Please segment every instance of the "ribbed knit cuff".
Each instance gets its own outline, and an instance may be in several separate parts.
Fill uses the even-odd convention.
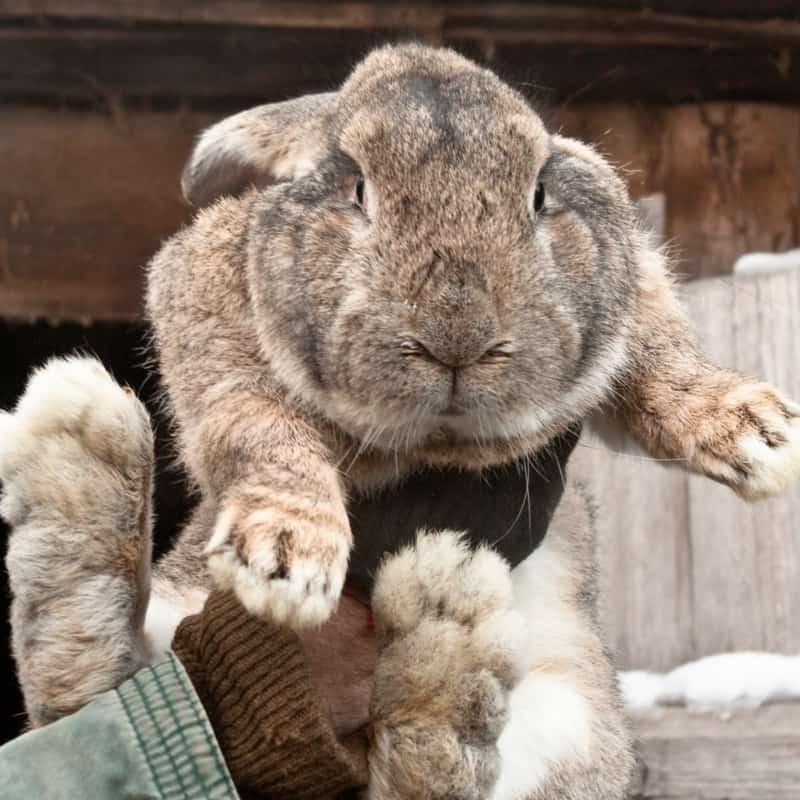
[[[346,789],[366,783],[364,761],[351,753],[338,742],[306,664],[299,640],[294,633],[250,616],[231,593],[213,592],[200,615],[187,618],[180,624],[173,641],[173,649],[180,659],[206,709],[237,788],[267,794],[273,798],[298,800],[334,797]]]

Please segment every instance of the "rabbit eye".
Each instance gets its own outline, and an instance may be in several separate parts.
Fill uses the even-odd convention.
[[[354,208],[358,209],[367,221],[373,221],[378,210],[379,198],[377,193],[371,183],[361,172],[357,172],[353,177],[349,192],[349,201]]]
[[[360,175],[355,184],[353,192],[353,201],[362,211],[367,212],[367,200],[365,179]]]
[[[538,182],[535,188],[533,200],[533,206],[534,212],[538,213],[543,209],[545,202],[545,189],[542,182]]]

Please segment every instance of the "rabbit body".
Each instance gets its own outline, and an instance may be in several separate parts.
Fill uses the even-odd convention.
[[[710,367],[694,347],[683,313],[673,296],[665,260],[638,228],[625,186],[609,164],[586,145],[548,133],[530,105],[492,74],[450,51],[409,46],[378,49],[359,65],[339,92],[244,111],[205,132],[183,175],[187,197],[212,204],[162,248],[149,267],[147,305],[164,382],[176,421],[181,455],[213,518],[209,565],[218,581],[235,587],[246,607],[300,627],[326,620],[342,588],[352,543],[346,510],[346,496],[395,481],[422,465],[451,465],[472,471],[531,455],[609,400],[619,407],[630,429],[653,454],[680,459],[752,498],[778,490],[798,472],[796,409],[768,387]]]
[[[605,400],[630,363],[647,240],[635,227],[632,207],[622,182],[602,159],[584,145],[549,135],[528,104],[493,75],[450,52],[411,46],[379,50],[360,65],[339,93],[258,109],[223,122],[203,135],[184,176],[185,193],[208,201],[220,190],[244,193],[217,200],[161,249],[149,268],[147,306],[167,394],[176,420],[182,458],[213,510],[209,565],[217,581],[234,586],[247,607],[299,626],[320,623],[330,614],[344,581],[351,545],[345,497],[397,480],[421,465],[451,465],[473,470],[530,456]],[[533,197],[539,184],[547,188],[544,206],[536,211]],[[242,170],[247,180],[272,184],[248,190],[240,183]]]

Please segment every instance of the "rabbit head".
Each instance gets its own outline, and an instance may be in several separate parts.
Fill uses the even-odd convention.
[[[380,48],[358,65],[339,91],[255,108],[224,120],[203,133],[183,175],[184,193],[197,206],[248,189],[252,204],[247,257],[251,297],[262,350],[288,390],[352,434],[388,448],[412,444],[440,430],[459,438],[524,436],[580,418],[601,400],[625,359],[626,321],[635,302],[638,235],[627,190],[610,165],[589,147],[550,133],[524,98],[489,71],[448,50],[406,45]]]

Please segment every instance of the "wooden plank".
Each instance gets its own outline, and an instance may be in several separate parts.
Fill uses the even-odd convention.
[[[138,98],[174,106],[197,100],[225,109],[272,99],[279,100],[310,92],[327,91],[338,86],[358,60],[382,39],[379,32],[356,31],[337,37],[326,31],[240,29],[234,27],[216,28],[116,29],[80,27],[65,29],[0,27],[0,93],[9,101],[19,97],[27,101],[70,100],[103,106],[110,100]]]
[[[800,795],[800,704],[780,704],[737,713],[731,719],[723,720],[704,715],[694,716],[681,709],[668,709],[661,720],[636,723],[635,730],[639,741],[638,750],[643,766],[640,786],[635,797],[656,800],[796,800]]]
[[[797,50],[743,47],[715,48],[664,46],[632,44],[623,49],[612,46],[560,43],[555,45],[506,42],[499,40],[484,46],[476,53],[524,91],[540,98],[545,106],[564,102],[617,101],[656,103],[707,102],[714,100],[796,102],[799,96],[797,83],[800,73]],[[444,40],[471,55],[468,42]]]
[[[327,6],[312,20],[302,4],[260,4],[262,24],[236,25],[220,14],[209,17],[216,24],[202,24],[203,16],[186,15],[191,24],[179,25],[161,21],[121,25],[101,19],[72,24],[15,17],[0,28],[0,93],[7,98],[54,102],[60,99],[93,103],[106,96],[158,98],[161,103],[186,97],[230,104],[232,98],[267,99],[330,88],[338,84],[357,60],[377,44],[411,37],[451,46],[498,69],[508,80],[552,103],[573,99],[675,102],[719,99],[800,101],[800,21],[675,18],[629,11],[630,19],[606,19],[605,15],[623,13],[585,8],[546,9],[525,4],[465,6],[463,15],[450,7],[363,4],[370,13],[337,13],[338,6]]]
[[[800,275],[796,272],[749,281],[738,278],[734,284],[737,300],[749,296],[752,301],[744,306],[737,301],[738,334],[737,339],[737,367],[746,373],[765,376],[795,399],[800,398],[800,376],[797,371],[800,360]],[[764,611],[761,622],[767,647],[784,652],[797,651],[800,640],[800,503],[800,490],[795,489],[786,499],[750,507],[750,528],[759,543],[758,579]],[[746,308],[750,315],[748,319],[742,311]],[[779,346],[769,346],[774,341]]]
[[[563,109],[553,117],[570,134],[596,143],[626,169],[633,195],[663,192],[666,198],[666,235],[680,259],[679,271],[693,277],[729,273],[737,256],[750,251],[780,251],[800,245],[800,186],[794,177],[800,173],[800,107],[763,104],[717,103],[654,108],[619,104],[587,104]]]
[[[596,437],[584,435],[569,465],[570,477],[587,485],[597,504],[599,580],[602,623],[621,669],[639,668],[662,671],[692,658],[691,601],[691,553],[689,548],[687,478],[682,471],[662,468],[643,453],[626,451],[619,445],[610,453]]]
[[[762,649],[766,647],[762,622],[768,609],[762,607],[759,584],[754,573],[759,562],[759,543],[748,523],[750,509],[742,502],[734,499],[729,490],[698,476],[690,476],[689,481],[689,531],[692,555],[691,574],[693,643],[696,656],[743,648]],[[696,287],[686,287],[690,313],[705,351],[711,360],[722,366],[736,367],[737,329],[734,307],[739,299],[727,280],[700,281]],[[774,342],[772,346],[781,347],[783,342]]]
[[[0,315],[15,317],[134,319],[140,317],[143,282],[142,268],[162,240],[190,218],[190,210],[182,203],[178,182],[180,170],[196,131],[210,121],[204,115],[124,114],[116,118],[75,113],[0,109],[0,160],[5,166],[0,194]]]
[[[749,506],[725,488],[699,476],[689,476],[625,449],[622,442],[614,442],[610,453],[595,439],[583,439],[570,463],[570,473],[588,484],[598,503],[599,561],[604,623],[621,667],[665,670],[705,655],[732,650],[761,649],[780,652],[800,652],[800,486],[777,498]],[[771,381],[790,396],[800,399],[800,270],[777,274],[696,281],[682,287],[703,348],[718,363]]]
[[[193,0],[189,2],[163,2],[155,0],[0,0],[0,14],[16,17],[59,17],[121,21],[229,23],[254,26],[352,29],[381,28],[405,30],[409,28],[438,29],[456,36],[483,38],[501,33],[527,40],[545,40],[548,33],[577,40],[611,41],[621,47],[634,43],[698,43],[704,46],[718,46],[741,41],[764,41],[779,45],[796,43],[800,37],[800,27],[794,24],[798,16],[797,9],[788,3],[773,3],[771,9],[761,6],[762,19],[737,18],[727,4],[666,4],[638,3],[626,8],[620,2],[574,3],[532,2],[502,2],[489,4],[482,2],[413,2],[395,3],[373,2],[259,2],[244,0]]]
[[[759,649],[792,651],[800,649],[800,514],[800,488],[795,488],[782,497],[752,506],[732,502],[725,490],[694,477],[689,480],[690,518],[693,564],[695,650],[698,656],[729,649]],[[740,276],[727,280],[703,281],[686,288],[690,311],[706,348],[720,364],[772,381],[791,397],[800,397],[800,285],[800,270],[765,276]]]

